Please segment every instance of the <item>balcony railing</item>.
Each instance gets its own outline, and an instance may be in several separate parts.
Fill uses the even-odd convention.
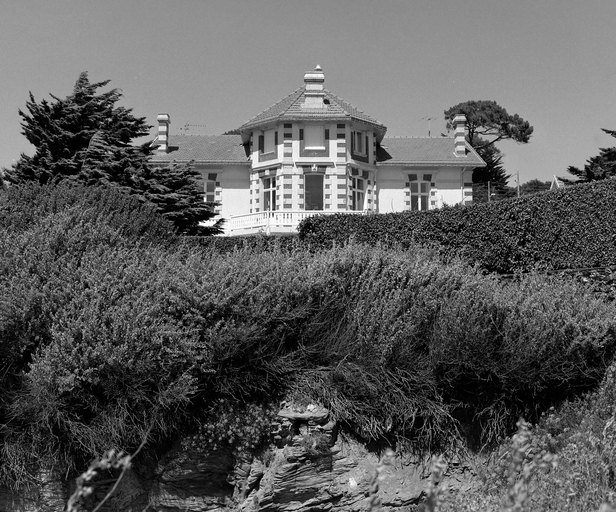
[[[316,215],[331,215],[336,213],[355,214],[362,214],[367,213],[362,211],[346,211],[342,212],[314,210],[298,210],[292,211],[268,211],[242,215],[231,217],[227,222],[225,228],[225,234],[230,235],[251,234],[262,232],[267,234],[276,233],[284,233],[295,232],[300,222],[305,218]]]

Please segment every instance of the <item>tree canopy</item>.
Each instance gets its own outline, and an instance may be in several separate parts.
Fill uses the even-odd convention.
[[[528,143],[533,132],[533,127],[517,114],[511,115],[502,107],[494,101],[480,100],[482,101],[467,101],[454,106],[444,112],[447,123],[447,128],[451,130],[453,118],[458,114],[465,114],[467,122],[467,140],[476,149],[491,145],[502,140],[513,140],[520,143]]]
[[[503,155],[494,143],[504,140],[513,140],[519,143],[528,143],[533,132],[533,127],[517,114],[511,115],[502,107],[495,102],[486,100],[476,101],[471,100],[455,105],[444,112],[447,128],[452,130],[454,117],[459,114],[466,115],[467,141],[477,152],[482,159],[486,162],[487,166],[482,168],[476,168],[473,173],[474,192],[473,199],[476,203],[486,201],[488,197],[487,193],[488,184],[494,189],[497,197],[507,197],[507,183],[510,176],[506,174],[502,161]]]
[[[5,170],[4,180],[13,186],[33,181],[42,184],[55,183],[66,179],[90,185],[117,187],[144,202],[153,203],[161,215],[172,221],[181,234],[211,234],[220,232],[220,222],[212,227],[204,227],[199,224],[214,217],[213,206],[204,202],[203,190],[199,188],[200,173],[188,165],[175,165],[163,168],[152,165],[150,161],[152,150],[149,142],[138,146],[132,144],[133,140],[148,135],[150,127],[143,117],[134,117],[131,109],[116,105],[123,96],[117,88],[104,92],[98,90],[108,85],[109,80],[90,84],[87,72],[82,72],[70,95],[63,99],[53,95],[51,103],[44,99],[38,103],[30,92],[25,112],[20,110],[22,133],[35,148],[34,156],[23,154],[13,167]]]
[[[550,189],[551,185],[551,181],[541,181],[537,179],[534,179],[520,185],[520,191],[521,195],[528,195],[546,191]]]
[[[586,182],[602,180],[607,178],[616,177],[616,147],[600,148],[599,155],[589,158],[582,169],[572,166],[567,167],[567,172],[576,178],[574,180],[563,178],[567,182]],[[616,131],[612,130],[602,129],[602,131],[616,138]]]

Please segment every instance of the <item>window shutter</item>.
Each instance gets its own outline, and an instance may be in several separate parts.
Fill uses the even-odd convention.
[[[278,144],[278,133],[277,130],[274,134],[274,143],[276,147]]]
[[[301,129],[299,131],[299,139],[300,141],[304,140],[304,131],[305,130]]]
[[[329,140],[329,129],[325,129],[325,140]]]
[[[258,145],[258,149],[260,153],[263,153],[264,151],[264,145],[265,141],[264,139],[264,135],[259,135]]]

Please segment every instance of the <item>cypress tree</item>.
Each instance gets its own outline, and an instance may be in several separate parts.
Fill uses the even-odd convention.
[[[93,186],[108,186],[117,187],[144,202],[153,203],[160,214],[172,221],[181,234],[206,235],[220,232],[220,221],[208,228],[199,224],[215,216],[212,206],[204,202],[203,190],[199,188],[200,173],[188,165],[173,165],[165,168],[155,167],[149,162],[152,151],[149,142],[140,146],[133,146],[132,140],[148,135],[150,127],[143,117],[134,117],[131,109],[116,105],[123,95],[117,88],[104,92],[98,90],[108,85],[109,80],[90,84],[87,72],[82,72],[70,95],[62,99],[51,94],[52,101],[37,102],[30,92],[25,112],[20,110],[22,133],[35,148],[33,157],[23,154],[13,167],[5,170],[4,180],[9,184],[18,185],[34,181],[41,184],[54,183],[67,179]]]

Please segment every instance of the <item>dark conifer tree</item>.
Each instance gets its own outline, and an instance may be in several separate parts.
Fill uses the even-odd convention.
[[[100,92],[110,81],[90,83],[87,72],[82,72],[71,94],[64,99],[51,95],[53,101],[36,102],[31,92],[25,112],[20,110],[22,133],[35,148],[33,157],[23,154],[13,167],[5,170],[4,180],[13,186],[34,181],[42,184],[53,183],[68,179],[94,186],[111,186],[119,188],[143,201],[154,203],[160,214],[172,220],[180,233],[191,234],[212,234],[220,232],[220,221],[209,228],[199,224],[215,216],[212,206],[204,202],[203,190],[199,188],[200,173],[186,165],[161,168],[153,166],[149,160],[152,150],[149,143],[134,147],[132,141],[149,133],[150,126],[146,124],[145,119],[133,116],[132,110],[117,105],[123,94],[117,89]]]
[[[521,143],[528,143],[533,132],[533,127],[516,113],[512,115],[494,101],[467,101],[454,106],[444,112],[448,130],[452,128],[452,121],[457,114],[465,114],[467,121],[467,140],[487,164],[485,168],[476,168],[473,173],[473,201],[478,202],[488,201],[488,188],[493,199],[497,199],[511,196],[511,192],[507,186],[510,175],[506,174],[502,161],[503,154],[494,144],[502,140],[511,140]]]
[[[574,179],[561,178],[567,182],[585,182],[596,181],[616,177],[616,147],[600,148],[600,154],[589,159],[582,169],[572,166],[567,167],[567,172],[575,177]],[[616,131],[604,129],[601,130],[615,138],[616,136]]]

